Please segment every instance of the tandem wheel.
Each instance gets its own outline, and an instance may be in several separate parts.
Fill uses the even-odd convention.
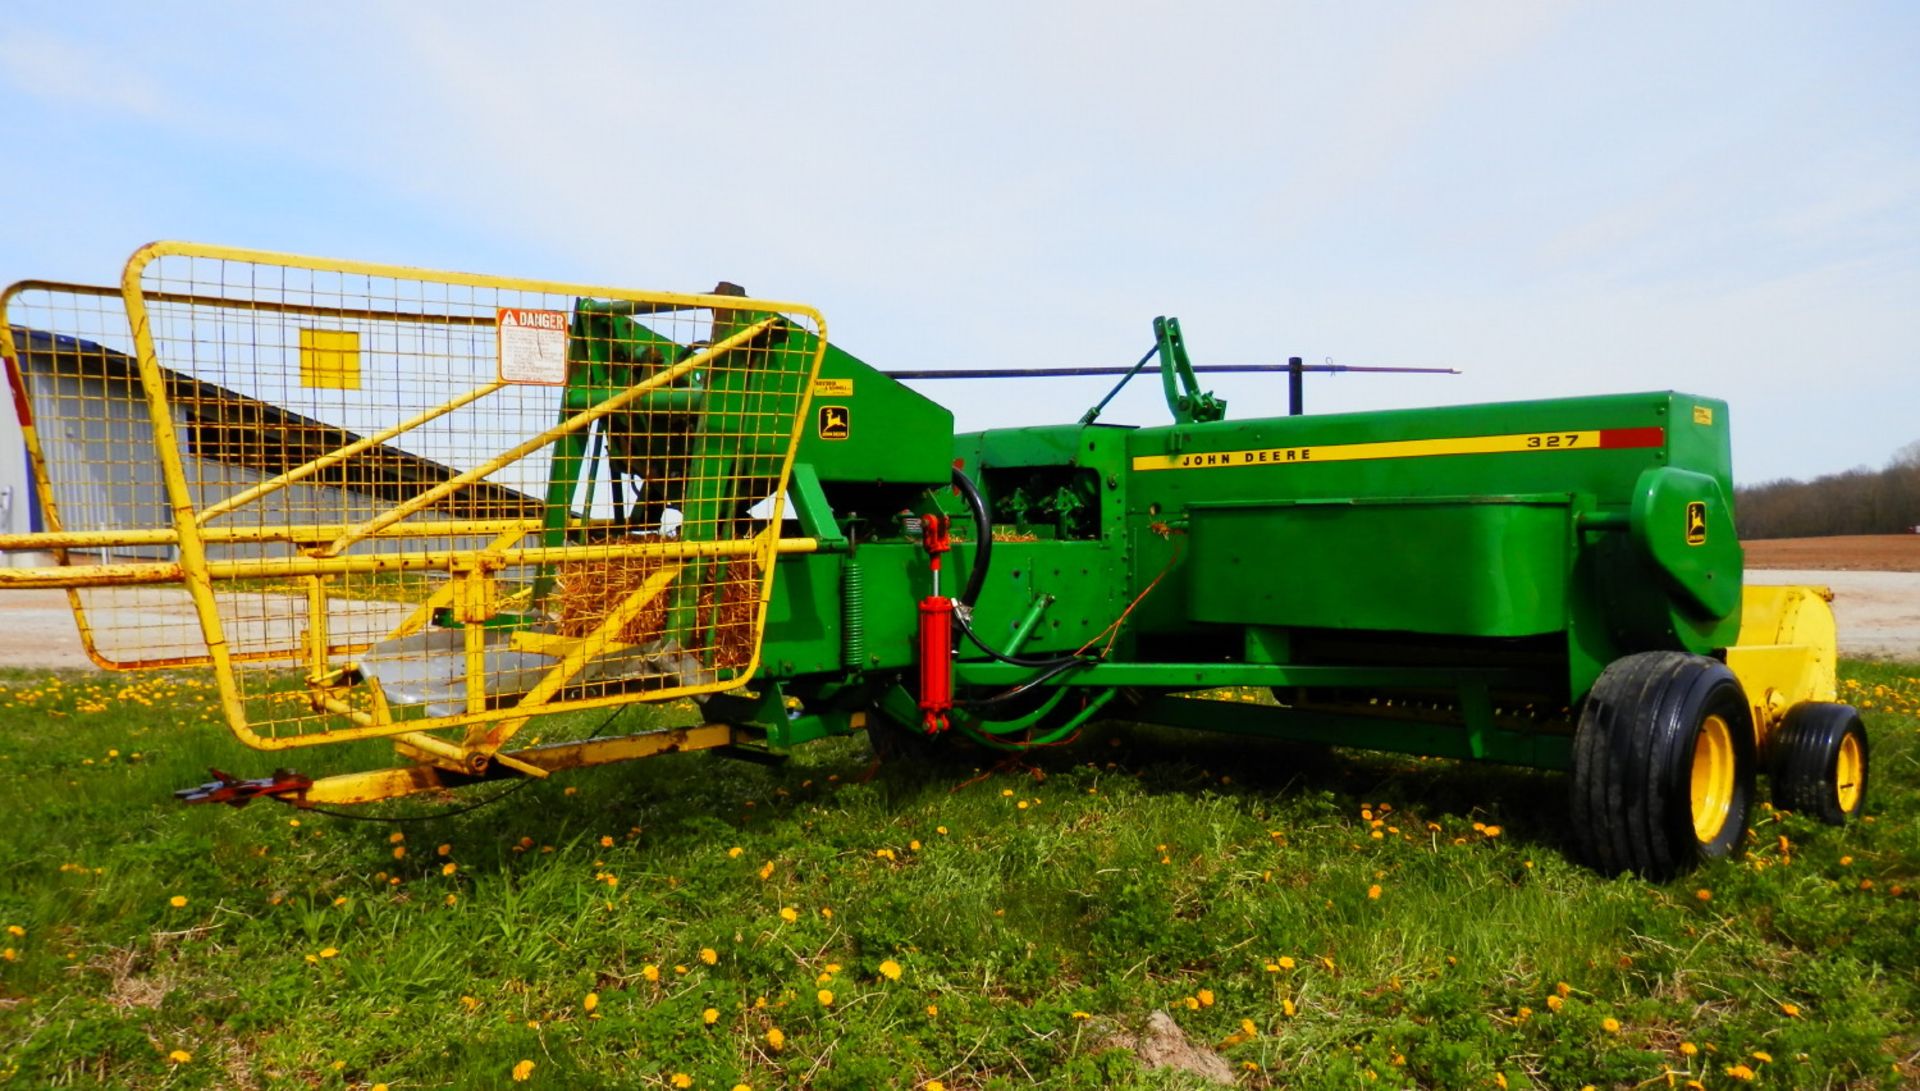
[[[1588,864],[1610,876],[1627,870],[1658,882],[1682,874],[1706,860],[1730,856],[1742,848],[1755,793],[1756,758],[1754,728],[1742,687],[1729,669],[1717,660],[1675,652],[1650,652],[1627,656],[1607,666],[1583,705],[1575,733],[1571,773],[1573,833],[1577,849]]]
[[[1770,775],[1774,807],[1808,815],[1834,826],[1843,825],[1860,814],[1865,802],[1869,776],[1869,750],[1866,732],[1858,712],[1847,704],[1805,701],[1790,708],[1770,743]]]

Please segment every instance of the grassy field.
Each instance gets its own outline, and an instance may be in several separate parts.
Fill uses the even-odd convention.
[[[1141,1070],[1125,1042],[1157,1008],[1231,1063],[1242,1087],[1896,1087],[1920,1085],[1920,666],[1845,663],[1845,693],[1864,709],[1876,750],[1869,819],[1844,832],[1762,810],[1748,854],[1667,886],[1601,878],[1569,863],[1561,777],[1432,761],[1289,748],[1112,725],[1036,767],[871,771],[863,740],[817,746],[775,769],[689,754],[537,784],[473,813],[410,823],[347,821],[260,802],[243,810],[176,806],[168,792],[205,780],[209,764],[255,776],[277,762],[228,740],[200,677],[0,673],[0,944],[0,1086],[452,1088],[457,1087],[933,1088],[1199,1086],[1191,1076]],[[383,761],[379,747],[294,754],[289,763],[315,774]],[[609,730],[635,730],[687,710],[629,710]],[[444,803],[406,801],[392,815],[429,815]]]

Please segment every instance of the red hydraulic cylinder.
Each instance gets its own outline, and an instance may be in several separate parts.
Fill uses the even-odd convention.
[[[923,730],[930,735],[942,732],[949,727],[947,712],[952,708],[952,622],[954,605],[951,599],[937,595],[928,597],[919,603],[919,706],[923,714]]]
[[[923,517],[923,543],[930,555],[933,593],[918,604],[919,707],[923,715],[922,729],[931,736],[949,728],[948,712],[952,709],[952,642],[953,600],[940,594],[941,557],[950,549],[950,521],[947,516],[931,513]]]

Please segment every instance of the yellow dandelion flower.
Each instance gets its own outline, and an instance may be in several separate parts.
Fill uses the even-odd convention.
[[[700,949],[699,956],[700,960],[705,964],[711,966],[716,965],[718,960],[718,955],[715,949],[708,947]]]
[[[1546,1004],[1551,1011],[1556,1013],[1562,1010],[1565,1002],[1561,996],[1557,995],[1549,995],[1546,999]]]
[[[1009,788],[1010,789],[1003,789],[1001,794],[1003,798],[1010,798],[1014,796],[1013,790]]]
[[[1685,1056],[1692,1057],[1698,1054],[1699,1050],[1695,1044],[1687,1041],[1682,1041],[1677,1048],[1679,1052]]]
[[[750,1085],[743,1083],[737,1083],[730,1091],[752,1091]]]
[[[443,843],[437,846],[436,851],[437,855],[443,857],[449,856],[452,850],[452,845],[449,843]]]
[[[1602,1020],[1602,1027],[1608,1034],[1618,1034],[1621,1030],[1621,1025],[1618,1020],[1612,1017],[1608,1017]]]
[[[657,983],[660,979],[660,971],[657,965],[648,964],[643,966],[642,973],[643,978],[647,981]]]
[[[1495,1085],[1503,1091],[1509,1087],[1508,1082],[1503,1072],[1495,1072],[1494,1077]]]
[[[1772,1063],[1773,1059],[1770,1054],[1764,1051],[1753,1051],[1750,1056],[1754,1059],[1763,1063]]]
[[[1704,903],[1710,901],[1713,896],[1711,890],[1707,888],[1701,888],[1695,891],[1696,899]]]
[[[1293,1001],[1289,998],[1283,998],[1282,1003],[1283,1014],[1288,1017],[1294,1017],[1297,1013],[1297,1009]]]
[[[728,858],[737,858],[742,855],[744,851],[742,847],[735,846],[728,849],[727,854]]]
[[[922,1085],[922,1091],[946,1091],[945,1085],[939,1079],[931,1079]]]
[[[1782,1013],[1791,1018],[1796,1018],[1800,1016],[1801,1012],[1800,1008],[1795,1004],[1791,1003],[1782,1003],[1780,1006]]]
[[[1502,828],[1498,825],[1487,825],[1482,832],[1489,838],[1496,838],[1501,836]]]
[[[1570,996],[1573,989],[1569,983],[1562,981],[1555,984],[1555,993],[1559,996],[1563,998]]]
[[[717,1009],[709,1007],[701,1012],[701,1018],[704,1025],[710,1025],[716,1024],[720,1017],[720,1013]]]
[[[1279,968],[1283,970],[1291,970],[1295,968],[1296,964],[1295,960],[1289,956],[1283,956],[1276,960]]]
[[[392,853],[393,858],[397,860],[405,857],[407,851],[404,845],[398,845],[393,848]]]
[[[1257,1037],[1259,1032],[1255,1023],[1250,1018],[1243,1018],[1240,1022],[1241,1031],[1249,1038]]]
[[[177,1064],[185,1064],[191,1062],[192,1058],[192,1054],[186,1050],[174,1049],[168,1053],[169,1060]]]
[[[187,897],[183,895],[174,895],[169,900],[169,904],[175,908],[184,908],[188,903]]]
[[[770,1048],[777,1052],[783,1049],[786,1041],[786,1036],[777,1026],[769,1029],[766,1035],[766,1040]]]
[[[460,997],[460,1003],[470,1012],[476,1009],[481,1005],[481,1001],[470,995],[464,995]]]
[[[669,1081],[672,1087],[679,1089],[686,1089],[693,1087],[693,1078],[686,1074],[681,1072],[675,1072],[669,1077]]]
[[[603,835],[599,840],[599,845],[604,848],[611,847],[615,844],[614,839],[609,835]]]
[[[1090,1013],[1083,1011],[1076,1010],[1070,1013],[1070,1018],[1077,1020],[1089,1020],[1091,1017]]]
[[[582,1003],[583,1010],[590,1013],[596,1010],[599,1004],[599,998],[596,992],[589,992],[584,997]]]
[[[339,953],[337,948],[329,946],[322,949],[318,952],[319,957],[323,959],[330,959],[336,957]]]
[[[910,840],[908,846],[910,851],[919,852],[922,847],[921,842],[916,839]]]
[[[441,869],[442,876],[452,876],[458,869],[458,865],[453,862],[446,862]]]
[[[444,903],[447,907],[452,907],[457,904],[458,898],[456,894],[450,893],[445,896]]]
[[[1367,897],[1371,900],[1376,900],[1382,895],[1382,887],[1378,884],[1369,885],[1367,892]]]
[[[791,924],[797,922],[798,916],[797,910],[792,907],[782,907],[779,911],[779,917],[785,922]]]
[[[8,934],[17,937],[24,937],[26,933],[24,927],[17,925],[9,925],[7,929]]]
[[[523,1059],[515,1064],[511,1071],[511,1077],[516,1082],[526,1082],[530,1077],[535,1067],[535,1062],[529,1059]]]
[[[771,878],[775,869],[774,863],[768,860],[758,872],[759,878],[764,881]]]
[[[1755,1073],[1750,1067],[1744,1064],[1724,1065],[1725,1074],[1736,1079],[1749,1082],[1754,1079]]]
[[[895,960],[887,959],[880,964],[878,968],[880,975],[889,981],[898,980],[902,974],[902,968]]]
[[[834,1002],[834,995],[832,991],[827,989],[821,989],[816,992],[816,997],[819,1003],[823,1006],[831,1006]]]
[[[1210,989],[1202,988],[1195,994],[1198,1001],[1201,1006],[1211,1007],[1215,1001],[1215,995]]]
[[[948,833],[948,829],[943,825],[936,827],[936,833],[942,836],[946,836]]]
[[[820,912],[821,916],[825,919],[832,919],[834,915],[833,910],[829,907],[821,907]]]
[[[389,842],[393,844],[402,844],[405,840],[405,833],[396,831],[389,835]]]

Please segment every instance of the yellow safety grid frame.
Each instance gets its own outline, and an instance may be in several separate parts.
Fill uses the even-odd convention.
[[[146,586],[189,602],[233,732],[263,750],[392,735],[417,758],[457,768],[481,768],[532,715],[713,692],[740,685],[756,670],[777,553],[811,550],[811,540],[781,537],[785,489],[825,338],[824,320],[809,307],[726,294],[674,294],[477,275],[163,242],[135,253],[120,289],[148,428],[88,447],[96,464],[152,465],[168,510],[164,527],[114,509],[82,528],[52,523],[41,541],[67,551],[57,570],[9,570],[0,586]],[[174,648],[109,664],[183,662]],[[135,545],[171,552],[171,559],[126,560]],[[95,547],[99,564],[74,564],[79,547]],[[36,471],[59,479],[58,464],[37,456]]]
[[[83,572],[173,561],[171,512],[151,447],[145,395],[137,371],[121,292],[116,288],[25,280],[0,292],[0,354],[25,445],[44,532],[0,535],[0,551],[50,554],[55,565]],[[209,661],[199,623],[182,584],[56,582],[44,573],[41,582],[64,587],[85,654],[99,667],[117,669],[204,665]],[[16,583],[29,577],[19,568],[0,569]]]

